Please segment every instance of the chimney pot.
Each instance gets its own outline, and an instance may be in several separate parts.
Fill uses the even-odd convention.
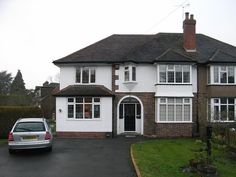
[[[185,18],[186,20],[189,19],[189,12],[186,12],[185,14]]]
[[[190,16],[190,20],[194,20],[194,15],[192,13]]]

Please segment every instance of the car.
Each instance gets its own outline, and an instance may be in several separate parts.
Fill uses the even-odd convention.
[[[16,150],[31,149],[39,149],[43,148],[49,151],[52,151],[53,140],[53,136],[50,128],[45,118],[21,118],[16,121],[16,122],[13,127],[8,136],[8,149],[10,154],[14,153]]]

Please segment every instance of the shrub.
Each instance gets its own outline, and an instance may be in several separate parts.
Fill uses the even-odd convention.
[[[40,108],[36,107],[26,106],[22,107],[18,106],[3,106],[5,107],[0,107],[0,138],[7,138],[7,136],[12,127],[18,118],[37,117],[42,117],[42,112]]]

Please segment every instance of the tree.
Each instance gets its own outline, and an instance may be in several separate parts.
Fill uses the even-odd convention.
[[[25,95],[26,93],[25,84],[20,70],[19,69],[11,85],[11,89],[10,92],[11,94],[20,95]]]
[[[11,73],[7,73],[7,71],[1,71],[0,74],[0,94],[6,95],[4,94],[9,94],[10,90],[11,83],[12,79]]]

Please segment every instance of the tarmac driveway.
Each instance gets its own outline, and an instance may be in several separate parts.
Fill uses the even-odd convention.
[[[133,138],[117,137],[119,138],[107,139],[55,139],[54,144],[53,151],[50,153],[42,151],[24,151],[11,155],[8,154],[7,144],[0,147],[0,176],[3,177],[136,177],[130,157],[130,145],[140,140],[140,138]]]

